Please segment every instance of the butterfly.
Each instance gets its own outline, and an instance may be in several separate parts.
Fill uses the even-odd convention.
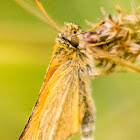
[[[48,69],[45,80],[41,89],[40,94],[38,98],[34,108],[28,121],[19,139],[20,140],[28,140],[26,139],[35,140],[39,139],[46,140],[65,140],[72,135],[79,132],[79,126],[81,123],[82,135],[83,139],[87,138],[92,139],[93,132],[94,116],[94,107],[93,102],[90,96],[89,89],[89,82],[90,74],[92,74],[93,68],[93,59],[92,55],[87,53],[88,49],[86,42],[82,40],[82,36],[81,32],[82,32],[78,25],[71,23],[66,23],[64,29],[60,30],[51,19],[50,19],[39,1],[36,1],[39,6],[42,10],[46,16],[56,28],[56,29],[60,31],[59,35],[57,39],[57,42],[54,48],[52,60]]]
[[[95,71],[96,69],[93,62],[93,56],[95,55],[98,57],[111,59],[116,62],[126,66],[135,70],[134,66],[130,63],[117,57],[100,49],[95,46],[93,47],[94,44],[90,44],[83,39],[84,32],[79,28],[79,26],[73,23],[65,23],[64,29],[60,29],[52,20],[45,11],[43,7],[40,2],[36,0],[37,4],[41,9],[46,17],[59,32],[59,33],[53,53],[52,60],[47,71],[46,77],[40,92],[39,96],[31,114],[27,123],[23,131],[20,136],[19,140],[66,140],[72,135],[79,133],[81,126],[82,140],[93,140],[93,134],[95,117],[95,109],[93,101],[90,94],[90,90],[89,86],[90,78],[96,76]],[[103,24],[100,24],[95,27],[101,26]],[[138,70],[136,69],[139,73],[139,67]]]

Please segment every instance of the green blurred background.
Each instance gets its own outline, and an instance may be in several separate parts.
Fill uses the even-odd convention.
[[[30,114],[39,93],[39,91],[44,80],[45,73],[51,59],[52,50],[55,43],[55,39],[57,36],[58,32],[50,26],[38,19],[24,8],[20,7],[14,0],[1,1],[0,4],[0,140],[17,140]],[[124,73],[119,73],[98,77],[93,80],[91,86],[94,100],[97,108],[96,119],[96,140],[140,140],[140,74],[133,72],[128,72]],[[89,29],[84,20],[86,19],[93,22],[97,22],[97,19],[103,17],[99,9],[102,7],[110,13],[115,14],[115,5],[118,4],[129,12],[131,9],[131,1],[129,0],[73,0],[42,0],[45,8],[57,24],[61,25],[65,22],[74,22],[80,25],[83,29]],[[30,4],[31,0],[25,0],[30,1],[28,7],[37,11],[36,4]],[[72,137],[73,140],[79,140],[79,135]],[[140,2],[139,0],[135,0],[134,3],[138,6]]]

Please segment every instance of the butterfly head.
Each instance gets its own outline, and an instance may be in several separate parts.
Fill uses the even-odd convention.
[[[62,33],[59,33],[57,40],[57,42],[61,43],[62,45],[66,45],[70,47],[70,48],[75,47],[73,48],[78,48],[79,46],[79,44],[80,40],[79,35],[76,34],[80,34],[82,32],[78,25],[77,25],[73,23],[65,23],[65,26],[63,30],[62,29]]]

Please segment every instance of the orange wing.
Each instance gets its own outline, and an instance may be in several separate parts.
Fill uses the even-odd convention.
[[[46,79],[43,86],[41,94],[33,110],[28,122],[19,139],[20,140],[65,140],[71,135],[78,132],[79,130],[79,97],[78,76],[78,72],[76,68],[71,66],[70,61],[69,61],[62,65],[54,72],[46,76]]]
[[[38,100],[39,100],[48,82],[58,68],[60,66],[56,65],[55,59],[52,59],[52,60],[49,67],[47,71],[47,73],[45,77],[45,80],[40,91],[40,94]]]

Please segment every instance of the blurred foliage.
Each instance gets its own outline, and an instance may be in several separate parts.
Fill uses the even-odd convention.
[[[14,140],[18,138],[30,114],[36,100],[46,72],[47,67],[51,58],[51,54],[57,33],[51,26],[45,24],[34,16],[18,5],[18,4],[11,0],[1,1],[0,8],[0,113],[0,140]],[[133,72],[128,72],[126,73],[119,73],[98,77],[92,80],[91,87],[97,110],[96,117],[96,140],[139,140],[140,138],[140,97],[140,75]],[[100,11],[101,6],[110,13],[115,14],[115,5],[118,4],[127,11],[131,11],[131,1],[125,0],[114,0],[116,1],[108,0],[57,0],[45,0],[43,3],[47,11],[59,25],[63,25],[63,22],[75,22],[85,29],[89,28],[84,21],[86,19],[93,22],[97,22],[97,19],[103,17]],[[79,140],[79,135],[72,137],[73,140]],[[137,6],[140,4],[139,0],[135,0],[134,2]]]

